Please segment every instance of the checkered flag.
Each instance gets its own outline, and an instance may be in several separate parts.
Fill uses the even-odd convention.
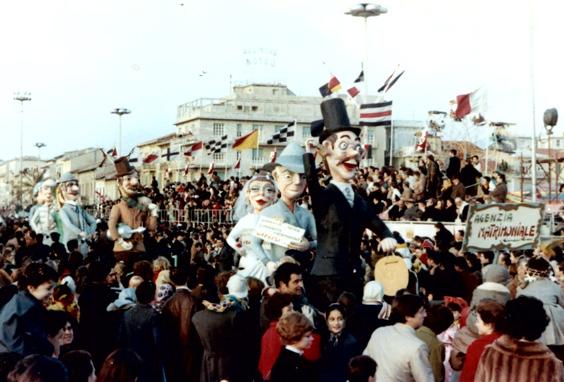
[[[208,155],[219,153],[223,152],[227,147],[227,143],[228,137],[227,135],[223,135],[220,140],[212,140],[206,143],[205,146]]]
[[[287,137],[293,137],[295,134],[296,119],[294,121],[288,124],[282,128],[269,139],[267,140],[267,144],[271,144],[279,142],[286,142],[288,141]]]

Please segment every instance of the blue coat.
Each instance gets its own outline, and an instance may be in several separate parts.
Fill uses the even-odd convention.
[[[3,308],[0,312],[0,352],[15,352],[26,356],[32,354],[40,354],[51,357],[54,350],[47,338],[47,333],[44,326],[46,310],[39,301],[26,291],[19,291]]]

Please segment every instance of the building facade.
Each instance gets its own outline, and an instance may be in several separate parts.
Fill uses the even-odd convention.
[[[323,98],[297,96],[283,84],[253,84],[241,86],[234,86],[232,94],[221,99],[200,99],[178,106],[177,111],[176,132],[138,145],[140,161],[152,155],[159,156],[156,160],[141,165],[142,182],[146,184],[151,181],[153,176],[162,184],[172,181],[192,180],[207,172],[212,164],[220,177],[239,176],[248,175],[268,162],[273,152],[280,152],[287,144],[278,142],[267,144],[268,140],[288,124],[295,121],[294,136],[288,138],[288,142],[292,141],[302,144],[310,137],[310,123],[321,118],[320,107]],[[363,128],[362,143],[370,150],[363,164],[379,166],[383,165],[386,146],[386,130],[379,128]],[[193,152],[191,156],[184,155],[189,149],[191,143],[202,141],[219,140],[227,134],[227,149],[220,153],[208,155],[205,149]],[[233,150],[231,146],[234,140],[255,130],[259,131],[259,143],[257,147],[239,152]],[[351,123],[357,127],[359,110],[357,105],[345,99]],[[234,164],[240,160],[240,168],[234,169]]]

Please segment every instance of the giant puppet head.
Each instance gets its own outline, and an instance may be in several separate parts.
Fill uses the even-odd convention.
[[[303,193],[306,187],[305,172],[303,161],[303,157],[305,150],[297,144],[292,142],[288,144],[274,163],[270,163],[264,166],[266,170],[271,171],[283,199],[287,203],[291,203],[298,199]]]
[[[360,129],[351,126],[344,101],[339,98],[333,98],[325,101],[321,103],[321,109],[323,120],[312,123],[311,130],[312,137],[319,137],[320,148],[320,152],[333,179],[338,182],[346,183],[351,181],[355,176],[362,159],[364,151],[360,141]]]
[[[114,163],[116,170],[116,174],[118,185],[119,190],[122,197],[134,198],[139,196],[142,194],[142,190],[137,170],[132,166],[131,166],[127,157],[123,156],[115,160]]]
[[[277,191],[273,178],[268,174],[257,174],[247,181],[241,191],[233,209],[233,218],[236,222],[248,214],[253,213],[258,214],[265,208],[271,205],[276,201],[277,195]]]
[[[56,193],[57,195],[57,200],[60,206],[66,202],[77,202],[80,197],[80,188],[78,180],[73,174],[69,173],[64,173],[58,181],[58,185]]]
[[[51,179],[47,179],[37,183],[34,188],[33,192],[36,196],[37,204],[42,205],[40,204],[45,204],[50,205],[53,201],[53,191],[56,185],[55,181]]]

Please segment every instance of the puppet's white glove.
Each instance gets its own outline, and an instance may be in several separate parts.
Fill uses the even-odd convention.
[[[393,252],[395,249],[397,245],[397,241],[393,238],[386,238],[382,240],[378,246],[378,249],[383,252]]]
[[[128,251],[132,249],[133,248],[133,244],[130,242],[125,241],[123,238],[119,238],[118,240],[118,244],[125,250]]]

